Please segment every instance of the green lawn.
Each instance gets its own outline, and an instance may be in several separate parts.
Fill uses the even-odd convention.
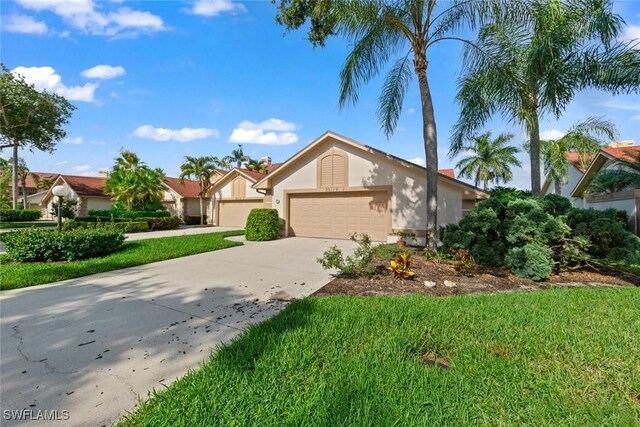
[[[240,338],[219,350],[206,364],[159,393],[155,394],[120,425],[159,426],[257,425],[324,426],[458,426],[477,425],[496,426],[519,425],[544,426],[640,426],[640,288],[597,289],[577,289],[556,289],[527,293],[448,297],[343,297],[309,298],[292,302],[281,314],[248,330]],[[420,359],[424,352],[434,352],[448,361],[449,369],[425,365]]]
[[[24,228],[37,227],[35,228],[48,227],[56,227],[56,222],[50,221],[27,221],[23,222],[0,222],[0,229]]]
[[[243,243],[226,240],[224,237],[243,235],[243,230],[226,232],[174,237],[158,238],[126,242],[122,251],[102,258],[94,258],[80,261],[45,263],[3,263],[0,267],[0,290],[14,289],[48,283],[134,266],[175,258],[237,246]]]

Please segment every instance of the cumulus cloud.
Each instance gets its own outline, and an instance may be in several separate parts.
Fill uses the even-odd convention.
[[[217,129],[201,128],[184,128],[177,130],[163,128],[159,128],[149,125],[143,125],[133,131],[134,136],[143,139],[150,139],[158,141],[169,141],[188,142],[194,140],[209,138],[210,137],[219,138],[219,132]]]
[[[64,140],[64,143],[67,144],[77,145],[85,143],[83,137],[74,137],[72,138],[68,138]]]
[[[82,71],[81,75],[86,78],[97,79],[110,79],[121,76],[127,74],[124,68],[120,66],[98,65],[91,68]]]
[[[565,134],[565,133],[559,130],[555,129],[550,129],[552,130],[546,130],[540,133],[540,138],[543,140],[556,140],[562,138]]]
[[[241,3],[236,2],[232,0],[196,0],[189,12],[193,14],[210,17],[218,16],[223,13],[229,13],[234,14],[246,12],[246,7]]]
[[[236,143],[244,143],[270,145],[287,145],[296,143],[299,137],[293,132],[296,128],[296,124],[279,119],[272,118],[259,123],[255,123],[246,120],[241,122],[232,132],[229,138],[229,142]]]
[[[36,11],[50,11],[61,17],[69,25],[82,32],[89,34],[109,36],[134,36],[141,33],[150,33],[167,30],[161,18],[148,12],[133,10],[127,7],[120,7],[114,11],[101,11],[93,0],[17,0],[24,8]]]
[[[425,159],[421,157],[414,157],[416,158],[409,159],[409,162],[416,164],[420,166],[425,166],[426,164]]]
[[[47,34],[49,31],[47,24],[43,21],[37,21],[33,18],[25,15],[11,15],[4,18],[4,21],[2,25],[2,29],[8,32],[24,34],[43,35]]]
[[[51,67],[46,66],[42,67],[28,67],[18,66],[11,72],[15,75],[20,75],[24,77],[26,82],[34,85],[37,90],[43,90],[60,95],[71,101],[91,102],[95,102],[94,93],[98,86],[98,83],[88,83],[82,86],[66,86],[62,81],[62,77]]]
[[[634,41],[640,42],[640,26],[638,25],[628,25],[623,31],[620,37],[622,41]],[[640,49],[640,45],[637,45],[636,48]]]

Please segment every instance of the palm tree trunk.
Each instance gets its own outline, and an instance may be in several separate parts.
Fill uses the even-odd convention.
[[[414,49],[414,66],[418,79],[421,100],[423,124],[423,136],[426,161],[427,176],[426,189],[426,246],[430,252],[434,253],[437,249],[437,191],[438,169],[437,134],[433,104],[427,76],[427,64],[426,53],[419,49]]]
[[[533,196],[539,196],[541,191],[541,179],[540,156],[540,132],[537,111],[534,110],[531,116],[531,123],[529,131],[530,147],[531,178],[531,190]]]
[[[26,182],[26,175],[21,181],[23,199],[23,209],[27,209],[27,201]]]
[[[555,179],[554,181],[555,189],[555,194],[560,195],[561,195],[561,183],[559,179]]]
[[[201,196],[199,197],[200,205],[200,225],[204,225],[203,208],[203,197]]]
[[[13,204],[13,210],[17,209],[18,189],[18,146],[16,143],[13,147],[13,161],[12,182]]]

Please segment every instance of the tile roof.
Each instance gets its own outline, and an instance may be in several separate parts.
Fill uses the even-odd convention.
[[[259,172],[244,168],[240,168],[239,170],[243,173],[247,175],[257,181],[261,180],[266,174],[262,172]],[[271,165],[267,166],[266,171],[267,169],[267,173],[270,173],[277,169],[277,168],[283,164],[284,163],[272,163]]]
[[[586,161],[582,163],[580,161],[580,157],[579,153],[575,152],[567,152],[565,158],[570,162],[571,162],[574,167],[583,173],[587,170],[590,163],[592,159],[592,155],[586,154],[584,160]]]
[[[169,187],[181,196],[188,198],[198,198],[200,191],[199,183],[196,181],[192,181],[186,180],[182,183],[180,183],[179,179],[171,177],[165,177],[166,181]]]
[[[632,162],[636,162],[639,160],[640,152],[640,145],[635,146],[624,147],[614,148],[609,148],[611,147],[602,148],[603,152],[617,159]]]
[[[103,190],[104,184],[107,179],[103,177],[92,177],[68,175],[60,175],[69,186],[80,196],[108,197]]]
[[[33,176],[34,174],[38,176],[41,180],[46,179],[51,181],[52,183],[59,175],[58,173],[40,172],[31,172],[27,175],[26,180],[26,187],[29,188],[37,188],[36,182]]]
[[[455,170],[451,168],[449,169],[439,169],[438,172],[441,175],[447,176],[447,177],[455,179]]]

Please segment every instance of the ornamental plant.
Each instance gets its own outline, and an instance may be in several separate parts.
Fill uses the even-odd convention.
[[[394,275],[394,277],[405,280],[412,278],[416,273],[410,269],[411,262],[410,261],[410,254],[406,253],[401,253],[397,255],[395,260],[391,262],[388,268]]]

